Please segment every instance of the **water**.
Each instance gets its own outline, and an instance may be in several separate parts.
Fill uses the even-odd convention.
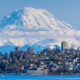
[[[80,75],[0,75],[0,80],[80,80]]]

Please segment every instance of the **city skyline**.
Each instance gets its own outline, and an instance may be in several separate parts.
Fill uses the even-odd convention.
[[[45,79],[50,80],[62,79],[60,80],[67,79],[65,80],[72,79],[79,80],[80,78],[80,33],[80,9],[79,11],[80,5],[80,0],[0,0],[0,76],[0,80],[4,79],[11,80],[30,80],[32,79],[41,80]],[[43,76],[38,76],[38,75],[42,75]]]

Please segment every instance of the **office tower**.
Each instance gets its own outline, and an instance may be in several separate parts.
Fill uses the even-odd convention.
[[[68,42],[64,41],[61,43],[61,48],[62,50],[67,49],[68,49]]]

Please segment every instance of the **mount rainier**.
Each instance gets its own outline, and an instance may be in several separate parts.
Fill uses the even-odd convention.
[[[0,47],[3,46],[7,46],[11,45],[15,46],[19,46],[21,47],[27,45],[32,46],[36,45],[44,47],[48,47],[50,45],[59,45],[59,47],[62,41],[66,41],[70,44],[68,45],[72,45],[74,44],[75,46],[79,46],[80,42],[80,31],[74,30],[72,26],[66,22],[65,21],[61,21],[57,19],[50,13],[45,9],[36,9],[29,7],[30,8],[26,7],[23,9],[21,9],[13,12],[7,16],[3,17],[3,18],[0,22]]]

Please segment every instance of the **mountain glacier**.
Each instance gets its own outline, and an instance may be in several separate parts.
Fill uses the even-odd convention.
[[[55,18],[54,15],[53,15],[45,9],[37,9],[29,7],[30,8],[26,7],[23,9],[17,10],[13,12],[7,16],[3,17],[3,18],[0,22],[0,46],[8,45],[8,46],[10,45],[19,46],[21,47],[25,45],[31,45],[29,46],[38,45],[43,47],[47,47],[51,45],[59,45],[59,47],[62,41],[66,41],[68,42],[70,46],[69,47],[72,45],[79,46],[80,42],[80,31],[74,30],[72,26],[66,22],[65,21],[61,21]]]

